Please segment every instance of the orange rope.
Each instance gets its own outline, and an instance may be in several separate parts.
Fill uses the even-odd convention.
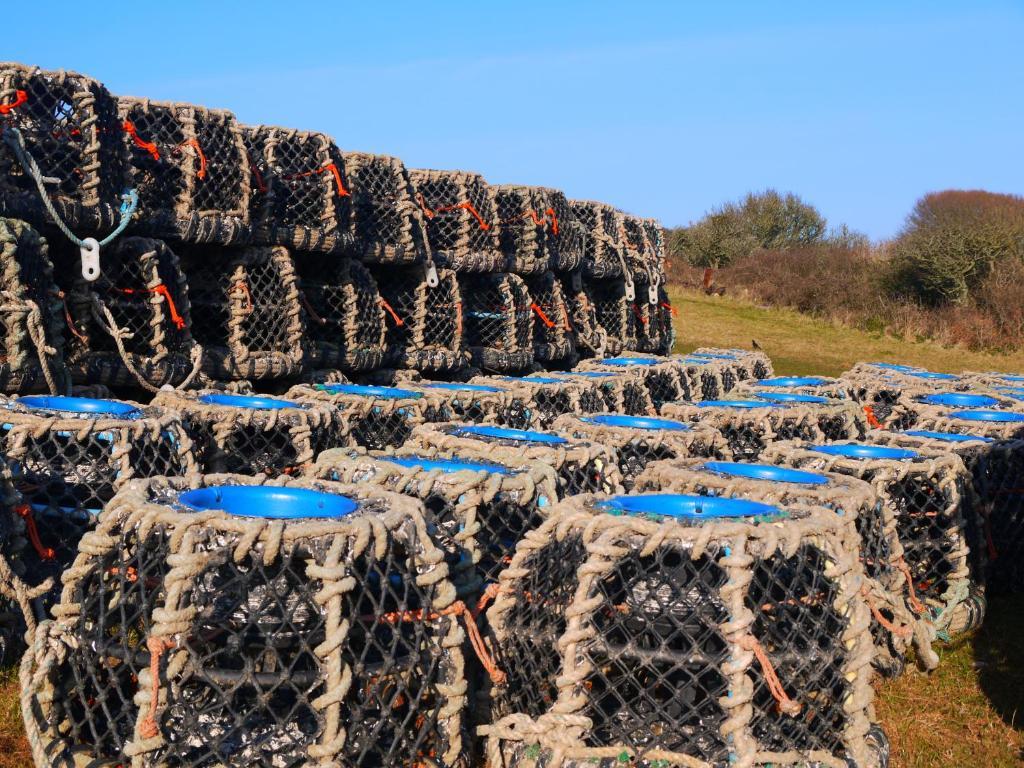
[[[400,327],[404,326],[404,322],[386,300],[382,296],[379,300],[380,304],[391,316],[396,326]]]
[[[636,303],[633,303],[632,306],[633,311],[637,318],[642,324],[646,326],[648,322],[648,320],[643,314],[638,307]]]
[[[299,291],[300,300],[312,320],[320,325],[326,325],[327,321],[318,314],[309,302],[305,292]]]
[[[486,222],[471,202],[466,201],[455,204],[432,209],[428,206],[422,193],[417,193],[417,199],[424,214],[428,219],[432,219],[438,214],[461,209],[469,212],[477,221],[479,226],[482,230],[487,231],[492,227]]]
[[[667,302],[664,301],[659,304],[663,308],[669,310],[672,317],[678,316],[678,309]]]
[[[67,325],[72,334],[81,342],[84,344],[88,344],[88,338],[80,332],[78,330],[71,315],[68,307],[65,293],[62,291],[58,291],[58,294],[62,302],[65,319]]]
[[[531,308],[537,315],[548,329],[555,327],[555,323],[548,318],[539,305],[534,302],[531,304]]]
[[[882,429],[883,427],[882,423],[877,418],[874,412],[873,406],[869,405],[862,406],[868,422],[873,428]]]
[[[137,570],[133,567],[129,566],[122,571],[122,569],[115,566],[108,569],[107,574],[114,576],[118,576],[124,573],[125,577],[129,582],[133,583],[137,582],[138,578]]]
[[[250,168],[257,188],[260,193],[267,193],[267,187],[259,170],[250,153],[247,153],[250,165]]]
[[[152,684],[151,700],[147,716],[140,727],[140,734],[145,739],[155,738],[159,733],[159,727],[156,721],[156,717],[159,701],[159,668],[160,660],[164,652],[174,647],[174,643],[168,639],[149,637],[146,644],[150,654],[150,672]]]
[[[123,123],[123,130],[131,136],[136,146],[150,154],[155,161],[160,161],[160,153],[155,143],[145,141],[139,136],[136,128],[133,122],[126,120]]]
[[[488,585],[479,599],[473,611],[474,617],[479,617],[486,608],[488,604],[494,600],[500,592],[500,584],[496,582]]]
[[[867,587],[863,585],[861,592],[867,603],[873,616],[880,626],[881,626],[892,634],[903,637],[911,637],[914,631],[908,626],[898,626],[887,620],[881,613]]]
[[[557,236],[559,232],[559,225],[556,213],[553,208],[549,207],[546,211],[546,214],[551,217],[551,223],[552,233]]]
[[[336,164],[332,162],[318,169],[284,176],[285,179],[289,180],[322,174],[328,171],[333,175],[338,197],[345,197],[351,196],[349,191],[345,188],[338,168]]]
[[[184,330],[186,326],[185,320],[179,313],[173,298],[169,290],[165,284],[161,283],[152,288],[131,289],[123,288],[115,288],[115,290],[127,295],[133,295],[139,293],[154,293],[163,297],[167,303],[171,321],[178,330]]]
[[[188,146],[194,149],[198,156],[200,163],[200,167],[196,174],[197,178],[201,180],[205,179],[207,172],[207,160],[197,139],[192,138],[183,142],[178,146],[181,147]]]
[[[44,546],[39,535],[38,529],[35,522],[31,506],[27,504],[23,504],[15,507],[14,512],[25,520],[27,531],[30,541],[37,553],[40,559],[44,561],[49,561],[54,559],[56,555],[55,550]]]
[[[780,711],[793,717],[800,712],[802,705],[789,697],[781,683],[767,654],[756,638],[751,635],[746,635],[739,640],[739,647],[752,652],[761,667],[765,682],[771,694],[776,700]]]
[[[912,610],[916,613],[924,613],[925,607],[917,597],[911,574],[908,566],[902,556],[895,566],[903,573],[907,582],[908,598],[908,602]]]
[[[8,104],[0,104],[0,115],[7,115],[14,109],[24,104],[28,101],[28,96],[25,90],[19,89],[15,91],[15,100]]]
[[[245,281],[239,281],[234,284],[228,294],[232,293],[236,290],[240,290],[245,294],[247,301],[247,312],[250,313],[253,311],[253,305],[252,296],[249,287]]]

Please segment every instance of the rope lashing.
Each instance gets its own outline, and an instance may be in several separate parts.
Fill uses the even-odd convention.
[[[245,310],[246,314],[251,314],[254,308],[252,296],[249,286],[244,280],[239,280],[230,288],[229,295],[233,297],[239,292],[243,294],[246,300],[246,306]]]
[[[785,690],[773,666],[770,659],[758,640],[753,635],[746,635],[738,639],[738,646],[743,649],[752,652],[761,667],[765,682],[771,694],[776,701],[781,712],[791,716],[796,716],[802,710],[802,705],[798,702],[791,699]]]
[[[154,161],[160,161],[160,156],[159,149],[155,143],[146,141],[139,135],[136,127],[133,122],[129,120],[125,120],[122,125],[123,129],[132,139],[136,146],[150,154]]]
[[[283,178],[287,180],[292,180],[330,172],[334,179],[338,197],[348,197],[352,195],[345,187],[342,180],[340,172],[336,164],[331,162],[318,169],[286,175]],[[266,187],[262,187],[260,191],[266,191]]]
[[[550,216],[552,233],[557,236],[559,233],[559,224],[557,216],[555,211],[553,207],[546,208],[546,215]]]
[[[403,327],[405,323],[402,319],[387,301],[382,296],[379,300],[380,304],[391,317],[397,327]]]
[[[133,295],[141,293],[147,293],[156,294],[164,298],[167,303],[171,321],[178,330],[184,330],[186,326],[186,322],[179,312],[168,287],[164,283],[160,283],[151,288],[141,288],[137,289],[127,288],[116,288],[115,290],[126,295]]]
[[[925,612],[926,608],[917,597],[915,588],[910,570],[905,560],[901,557],[896,564],[896,568],[903,574],[907,583],[908,602],[912,610],[916,613],[921,614]]]
[[[0,104],[0,114],[5,116],[11,113],[11,111],[24,104],[28,101],[28,96],[25,90],[19,89],[15,91],[15,97],[14,101],[8,104]]]
[[[159,702],[159,670],[160,660],[164,652],[174,647],[173,641],[164,638],[150,637],[146,640],[150,656],[149,670],[152,682],[151,686],[152,690],[148,713],[140,728],[140,735],[147,739],[155,738],[159,733],[159,728],[156,718]]]
[[[90,282],[97,280],[101,273],[99,257],[101,248],[107,245],[119,236],[128,225],[138,205],[139,200],[137,190],[130,189],[123,193],[120,211],[120,221],[113,231],[101,240],[97,241],[93,238],[82,239],[76,236],[58,214],[44,186],[47,179],[43,175],[38,165],[26,149],[23,136],[17,128],[7,126],[3,133],[3,139],[11,148],[25,171],[34,181],[44,205],[54,223],[69,240],[79,247],[81,255],[83,277]]]
[[[536,302],[532,302],[530,306],[534,313],[537,315],[547,328],[554,328],[555,324],[545,313],[542,309]]]
[[[61,300],[63,307],[63,312],[66,324],[71,333],[82,343],[88,345],[88,337],[78,330],[69,309],[65,292],[63,291],[58,291],[58,295]]]
[[[17,515],[25,520],[27,532],[31,543],[41,560],[48,561],[55,559],[56,553],[54,549],[43,545],[34,518],[31,506],[27,504],[16,506],[14,510]]]
[[[872,615],[879,625],[892,634],[901,637],[908,638],[913,635],[913,631],[911,627],[904,625],[897,625],[887,620],[877,607],[876,603],[867,586],[865,584],[861,589],[861,593],[868,605]]]
[[[864,405],[863,408],[866,418],[870,426],[877,429],[882,429],[883,425],[874,413],[874,409],[872,405]]]

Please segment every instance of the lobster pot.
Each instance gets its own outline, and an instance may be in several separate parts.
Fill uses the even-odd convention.
[[[573,381],[584,381],[596,384],[604,401],[604,407],[600,411],[638,416],[654,415],[655,410],[647,388],[642,378],[633,373],[598,370],[575,370],[566,372],[552,372],[545,375],[550,378],[567,379]],[[534,375],[527,378],[536,378]]]
[[[648,353],[655,353],[663,347],[664,343],[662,336],[663,326],[660,320],[658,299],[659,291],[657,284],[639,281],[635,283],[636,299],[632,304],[632,310],[637,320],[637,340],[636,351]]]
[[[408,173],[425,220],[427,238],[435,263],[458,272],[498,272],[503,270],[505,260],[500,247],[500,229],[494,194],[480,175],[461,171],[448,171],[411,169]]]
[[[639,322],[634,311],[634,300],[624,281],[620,279],[605,279],[601,280],[585,280],[583,290],[587,303],[592,307],[598,328],[604,332],[605,353],[615,355],[621,354],[626,350],[635,350],[638,343],[639,333],[638,328]]]
[[[961,374],[962,378],[971,381],[972,385],[999,390],[1024,388],[1024,375],[1018,374],[995,372],[978,372],[966,371]]]
[[[971,378],[944,372],[935,372],[900,364],[859,362],[843,374],[842,378],[853,382],[870,384],[881,380],[893,388],[935,392],[950,391],[966,391],[977,385]]]
[[[455,423],[424,423],[414,429],[406,447],[425,456],[482,460],[515,467],[524,461],[538,462],[554,470],[557,477],[557,498],[584,493],[614,493],[623,490],[614,450],[606,446],[573,439],[552,432],[520,430],[488,425],[470,425]]]
[[[658,273],[663,276],[665,271],[666,251],[665,231],[658,220],[652,218],[642,219],[642,224],[647,240],[650,245],[652,261],[654,264]]]
[[[234,243],[248,236],[250,183],[249,161],[241,131],[232,113],[183,103],[153,101],[127,97],[117,97],[117,105],[127,153],[129,185],[138,191],[139,202],[134,226],[141,232],[160,237],[171,237],[193,243]]]
[[[605,410],[604,397],[597,382],[580,377],[574,378],[534,374],[524,377],[503,376],[497,377],[476,377],[471,381],[481,384],[494,383],[508,388],[529,406],[530,426],[548,429],[555,419],[566,413],[597,413]]]
[[[550,206],[541,188],[513,185],[492,185],[497,209],[500,231],[500,245],[504,258],[505,271],[521,275],[536,274],[553,268],[551,253],[556,250],[559,224],[556,210]]]
[[[689,400],[692,394],[688,388],[688,380],[680,374],[679,366],[672,359],[632,354],[622,356],[584,361],[579,367],[583,370],[605,370],[634,372],[644,380],[655,409],[660,411],[664,404],[682,400]]]
[[[409,264],[431,259],[422,207],[416,200],[414,187],[408,172],[400,159],[388,156],[357,152],[342,152],[351,195],[351,216],[348,227],[351,255],[368,262],[383,264]]]
[[[195,471],[192,442],[177,414],[156,406],[144,406],[126,401],[77,397],[31,396],[0,401],[3,422],[0,426],[0,449],[12,471],[16,488],[25,501],[16,511],[23,518],[30,546],[22,550],[24,580],[38,590],[44,609],[59,595],[59,576],[73,561],[81,536],[95,525],[96,518],[118,489],[131,479],[158,476],[181,476]]]
[[[493,722],[479,731],[487,737],[488,767],[541,766],[556,768],[614,765],[878,765],[887,747],[883,734],[870,726],[872,645],[867,607],[858,597],[862,582],[855,535],[839,516],[820,508],[670,494],[603,497],[583,495],[559,504],[542,527],[526,535],[500,579],[499,594],[487,613],[497,664],[509,673],[507,684],[493,689]]]
[[[536,191],[539,210],[542,209],[549,222],[544,243],[547,256],[547,268],[558,273],[567,273],[577,271],[582,263],[584,252],[584,238],[585,228],[576,218],[572,207],[563,192],[554,189],[538,187]]]
[[[379,368],[386,352],[386,323],[385,312],[377,283],[367,268],[358,261],[311,253],[299,255],[295,261],[300,287],[300,296],[306,316],[307,366],[316,369],[340,369],[350,372],[359,372]]]
[[[628,491],[633,489],[637,476],[641,474],[650,462],[693,457],[720,458],[728,452],[727,442],[715,428],[700,424],[689,424],[664,418],[605,413],[586,416],[568,414],[558,418],[552,425],[552,431],[577,439],[608,446],[615,450],[624,488]]]
[[[969,434],[1003,440],[1024,439],[1024,413],[1016,411],[976,408],[956,409],[958,408],[934,409],[918,415],[915,427],[923,430]]]
[[[513,382],[482,378],[473,382],[406,382],[405,387],[426,393],[430,396],[444,401],[444,409],[451,420],[469,423],[488,423],[515,428],[527,428],[533,423],[535,416],[535,406],[530,394],[517,390]]]
[[[802,398],[796,402],[774,402],[766,400],[715,400],[692,403],[682,402],[664,404],[661,410],[662,416],[686,422],[702,422],[717,428],[727,441],[734,461],[756,461],[771,444],[778,441],[801,440],[816,442],[858,439],[864,432],[859,411],[848,403],[841,401],[830,401],[824,398],[812,398],[810,403]]]
[[[503,273],[484,275],[462,275],[458,281],[463,301],[463,318],[466,343],[469,349],[473,366],[489,371],[519,371],[530,368],[534,360],[534,329],[535,321],[531,298],[525,282],[519,276]]]
[[[53,280],[53,269],[49,258],[46,240],[27,224],[19,220],[0,218],[0,293],[0,392],[19,393],[46,391],[56,394],[65,390],[68,382],[64,363],[62,306],[59,291]]]
[[[413,449],[399,449],[394,452],[359,455],[350,450],[333,450],[321,455],[311,470],[312,476],[360,486],[372,486],[414,497],[422,501],[428,528],[435,543],[445,554],[451,577],[460,597],[479,597],[484,585],[496,582],[499,572],[509,563],[515,547],[526,532],[539,526],[557,495],[557,482],[553,469],[536,462],[518,462],[515,466],[458,457],[448,459],[425,456]]]
[[[676,365],[680,377],[684,382],[684,389],[690,393],[690,399],[694,401],[720,399],[731,392],[735,391],[740,382],[739,373],[734,365],[726,361],[691,355],[674,355],[669,358]]]
[[[906,382],[898,380],[889,372],[881,369],[872,369],[863,364],[859,364],[842,375],[839,380],[846,389],[849,396],[862,407],[870,424],[874,427],[898,430],[910,428],[914,421],[914,413],[908,409],[903,399],[903,392],[907,386]]]
[[[596,279],[621,278],[626,273],[624,247],[621,237],[622,225],[622,214],[612,206],[598,202],[572,200],[570,204],[575,218],[581,226],[583,256],[580,268],[586,277]]]
[[[533,323],[533,354],[536,361],[543,365],[559,365],[566,368],[575,362],[574,332],[566,299],[561,283],[552,272],[545,272],[537,276],[529,277],[525,280],[531,300],[531,308],[535,316]]]
[[[784,376],[761,379],[749,379],[739,383],[735,389],[734,394],[761,399],[765,396],[770,397],[776,394],[794,394],[838,400],[851,399],[846,383],[840,379],[818,376]]]
[[[691,356],[723,361],[736,367],[740,380],[771,378],[774,374],[773,364],[768,355],[763,352],[737,349],[705,348],[701,347],[692,352]]]
[[[14,63],[0,63],[0,130],[6,137],[0,144],[0,215],[26,219],[38,227],[54,223],[43,202],[42,193],[9,142],[17,143],[38,167],[46,194],[61,220],[74,230],[105,231],[117,224],[126,181],[116,101],[100,83],[88,77],[64,70],[50,71]]]
[[[883,504],[891,509],[904,554],[900,567],[906,580],[907,603],[912,612],[942,632],[956,634],[980,625],[984,612],[984,601],[979,598],[983,574],[971,569],[970,551],[972,532],[980,529],[981,521],[966,519],[979,512],[963,502],[971,486],[971,477],[960,458],[947,450],[911,449],[860,443],[821,445],[788,442],[775,444],[764,455],[764,461],[797,468],[841,473],[863,479],[874,487]]]
[[[652,352],[664,356],[670,355],[674,349],[677,337],[674,319],[678,314],[677,310],[671,303],[667,293],[663,287],[659,286],[658,291],[658,302],[653,312],[653,321],[655,334],[659,342]]]
[[[272,477],[284,473],[290,474],[310,463],[324,450],[349,444],[346,422],[337,410],[323,404],[263,396],[234,394],[209,390],[195,392],[157,392],[154,403],[182,415],[193,441],[198,471],[205,473],[265,474]]]
[[[903,550],[892,508],[881,503],[873,487],[862,480],[842,474],[791,469],[767,464],[736,463],[693,458],[653,462],[636,478],[634,489],[637,493],[666,492],[728,498],[741,498],[785,507],[793,504],[823,507],[833,511],[854,530],[866,582],[862,593],[871,613],[871,633],[876,646],[875,667],[886,676],[897,676],[902,670],[907,648],[916,638],[922,657],[931,655],[929,634],[926,626],[906,608],[906,582],[901,569]]]
[[[451,420],[452,416],[444,398],[430,391],[410,388],[339,383],[335,384],[295,385],[286,394],[287,398],[304,403],[316,403],[334,408],[344,423],[343,431],[349,445],[378,450],[400,446],[409,440],[414,426],[426,422]]]
[[[85,281],[78,265],[80,254],[76,246],[62,244],[53,249],[58,283],[64,294],[64,308],[67,325],[67,367],[74,383],[141,388],[152,392],[163,386],[187,386],[198,376],[202,365],[202,350],[193,340],[188,283],[177,256],[162,240],[138,237],[125,237],[117,240],[103,252],[103,270],[97,281]]]
[[[906,414],[906,421],[911,422],[910,426],[920,421],[931,423],[943,418],[947,414],[954,411],[971,410],[986,410],[1024,413],[1024,401],[1000,391],[925,391],[904,389],[902,403]]]
[[[412,765],[427,759],[436,766],[462,766],[461,720],[466,682],[460,645],[465,634],[457,619],[466,607],[457,601],[440,551],[431,543],[419,502],[375,488],[307,480],[274,481],[237,475],[199,475],[183,480],[161,478],[130,484],[113,500],[77,560],[53,621],[39,627],[34,654],[25,655],[26,723],[37,764],[122,764],[130,754],[133,764],[232,768],[313,765]]]
[[[336,146],[326,134],[265,126],[241,126],[241,133],[250,168],[250,222],[254,242],[259,245],[281,245],[304,251],[332,252],[346,246],[350,240],[346,225],[350,217],[350,193],[347,186],[347,169]]]
[[[206,246],[194,246],[183,249],[182,265],[188,279],[193,339],[203,347],[203,372],[215,379],[276,379],[295,375],[301,372],[304,331],[301,305],[293,260],[287,250],[281,246],[228,249]]]
[[[585,290],[579,272],[560,278],[569,318],[569,323],[572,329],[572,342],[579,357],[603,357],[608,346],[607,333],[598,321],[596,309]]]
[[[24,513],[26,509],[22,496],[14,487],[11,469],[6,462],[0,462],[0,574],[0,663],[9,666],[18,660],[25,647],[23,639],[28,626],[34,626],[35,612],[33,602],[38,594],[24,580],[26,565],[24,553],[29,544],[27,537]]]

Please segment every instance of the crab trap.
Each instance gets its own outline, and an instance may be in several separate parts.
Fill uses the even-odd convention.
[[[807,395],[837,400],[850,399],[846,382],[836,378],[820,376],[782,376],[762,379],[749,379],[739,383],[736,387],[734,393],[746,397],[758,397],[763,394],[789,394]]]
[[[295,375],[301,371],[304,333],[301,302],[292,258],[284,246],[229,249],[213,246],[182,246],[181,261],[188,280],[193,339],[203,347],[203,372],[216,379],[275,379]]]
[[[469,337],[464,325],[463,290],[453,271],[447,269],[435,270],[431,265],[403,267],[379,267],[375,273],[385,315],[387,353],[384,358],[387,365],[433,373],[452,372],[464,368],[468,362],[465,347]]]
[[[376,766],[464,766],[461,720],[466,686],[462,650],[463,622],[475,638],[475,626],[449,580],[442,553],[430,542],[420,502],[375,488],[302,480],[273,483],[236,475],[209,475],[180,480],[161,478],[130,484],[111,502],[96,531],[88,535],[53,621],[40,626],[32,653],[25,657],[25,722],[38,764],[146,765],[238,768],[319,765]]]
[[[978,408],[958,409],[954,408],[932,411],[918,415],[915,427],[924,430],[979,435],[1002,440],[1024,439],[1024,412]]]
[[[680,373],[679,366],[670,358],[656,357],[626,353],[621,356],[583,361],[580,366],[580,370],[607,370],[632,372],[643,378],[655,409],[660,411],[663,405],[677,401],[688,400],[692,395],[688,388],[688,381]]]
[[[540,528],[527,534],[500,580],[498,597],[487,614],[497,663],[508,672],[507,684],[493,688],[493,722],[479,731],[487,737],[488,768],[511,766],[578,768],[596,765],[693,766],[756,765],[877,766],[887,746],[883,734],[870,724],[873,694],[870,685],[872,648],[867,607],[859,597],[861,578],[855,535],[840,517],[822,508],[772,505],[745,500],[665,494],[604,497],[583,496],[563,502]]]
[[[726,441],[716,429],[702,424],[689,424],[664,418],[648,416],[632,416],[614,413],[601,413],[581,416],[574,413],[558,417],[551,426],[552,431],[576,439],[608,446],[616,452],[617,462],[625,489],[631,490],[637,477],[650,462],[691,457],[719,458],[729,451]]]
[[[254,242],[261,245],[281,245],[299,250],[331,252],[350,245],[351,239],[346,226],[350,216],[350,195],[346,173],[347,169],[337,148],[328,136],[319,133],[267,126],[240,126],[250,171],[250,225]]]
[[[177,255],[161,240],[125,236],[104,250],[103,273],[94,281],[85,280],[77,266],[80,256],[78,247],[62,244],[53,249],[53,258],[64,304],[63,309],[66,325],[66,363],[74,383],[139,388],[152,392],[165,385],[187,387],[197,378],[202,366],[202,350],[192,337],[189,289]]]
[[[623,490],[615,452],[609,447],[563,436],[552,432],[511,429],[492,425],[471,425],[455,423],[424,423],[414,429],[406,447],[427,456],[482,460],[514,467],[525,461],[538,462],[553,469],[557,476],[557,498],[584,493],[614,493]]]
[[[980,372],[966,371],[962,374],[962,378],[970,380],[973,386],[978,386],[996,389],[1006,388],[1015,389],[1024,388],[1024,375],[998,372]]]
[[[920,422],[933,423],[952,411],[967,410],[986,410],[1024,413],[1024,401],[1005,392],[993,391],[989,393],[981,391],[936,391],[930,390],[903,390],[901,403],[904,407],[905,421],[910,422],[907,426],[912,426]]]
[[[622,214],[612,206],[598,202],[572,200],[570,204],[574,215],[582,229],[582,239],[583,255],[581,266],[583,274],[593,279],[621,278],[628,273],[625,257],[625,246],[621,239],[622,223]]]
[[[529,405],[530,426],[547,429],[558,416],[569,413],[597,413],[605,410],[604,399],[600,386],[596,381],[584,377],[550,376],[546,374],[533,374],[526,376],[475,377],[471,382],[482,384],[494,383],[507,388]]]
[[[820,445],[789,442],[773,445],[764,454],[764,461],[798,468],[841,473],[863,479],[874,487],[882,503],[892,512],[904,557],[900,564],[908,606],[917,617],[929,623],[939,632],[951,635],[966,631],[981,623],[985,604],[976,598],[983,583],[983,573],[973,570],[970,547],[981,525],[977,519],[967,520],[980,512],[969,504],[971,477],[960,458],[947,450],[915,449],[863,443],[841,443]],[[938,659],[933,657],[924,661],[930,666]]]
[[[386,351],[386,322],[384,304],[376,282],[368,269],[359,262],[333,256],[308,253],[298,255],[294,263],[299,279],[299,294],[306,317],[306,364],[311,369],[339,369],[349,372],[359,372],[380,368]]]
[[[872,614],[871,633],[876,645],[875,667],[885,676],[897,676],[902,670],[906,650],[915,639],[925,654],[931,652],[928,630],[907,608],[905,602],[905,583],[901,570],[903,551],[892,510],[881,503],[874,489],[865,481],[838,473],[805,471],[767,464],[737,463],[695,458],[653,462],[636,478],[634,489],[638,493],[661,492],[683,493],[709,497],[741,498],[785,507],[794,504],[828,508],[841,517],[855,532],[859,545],[858,551],[866,582],[860,591]]]
[[[604,357],[608,344],[607,333],[598,321],[596,310],[585,290],[579,273],[561,276],[560,280],[565,300],[572,333],[572,342],[577,354],[581,357]]]
[[[188,242],[234,243],[247,238],[249,225],[250,169],[242,133],[232,113],[183,103],[153,101],[146,99],[118,97],[117,106],[127,155],[129,185],[137,190],[139,202],[133,225],[140,232],[159,237],[171,237]]]
[[[735,399],[667,403],[660,409],[663,416],[686,422],[701,422],[717,428],[728,442],[733,458],[737,461],[756,461],[772,442],[791,440],[803,440],[815,442],[857,439],[863,436],[864,431],[860,412],[848,402],[808,396],[777,394],[771,401],[762,399]]]
[[[408,388],[424,392],[433,397],[444,401],[444,409],[451,420],[472,423],[488,423],[516,428],[527,428],[533,423],[535,416],[535,406],[528,393],[516,390],[513,382],[496,379],[478,379],[471,382],[446,382],[420,381],[406,383]]]
[[[414,188],[415,198],[421,209],[426,223],[427,238],[434,261],[440,266],[459,272],[498,272],[503,270],[505,260],[501,250],[497,208],[494,195],[481,175],[468,172],[412,169],[408,172]]]
[[[530,306],[535,316],[533,322],[533,357],[539,364],[566,367],[571,366],[577,359],[574,343],[574,330],[572,325],[567,301],[560,282],[551,271],[524,278],[531,301]]]
[[[774,374],[772,361],[765,352],[736,349],[710,348],[698,348],[691,353],[692,356],[723,361],[735,366],[737,370],[740,380],[771,378]]]
[[[407,170],[400,159],[388,156],[357,152],[342,152],[351,195],[351,215],[349,226],[352,255],[368,262],[384,264],[409,264],[430,259],[430,252],[423,209],[416,199],[414,187]]]
[[[0,217],[0,291],[2,298],[0,305],[0,393],[20,393],[50,390],[54,395],[64,391],[68,384],[64,361],[62,305],[59,291],[53,280],[53,269],[49,258],[46,240],[25,222]]]
[[[631,281],[626,282],[621,279],[588,279],[583,282],[583,292],[587,304],[592,308],[596,324],[603,332],[604,351],[608,354],[617,355],[627,350],[635,350],[638,342],[638,321],[634,311],[635,287]]]
[[[14,63],[0,63],[0,215],[19,217],[39,226],[55,224],[47,205],[47,200],[60,222],[71,228],[89,232],[103,232],[114,227],[121,216],[129,213],[127,200],[120,128],[115,100],[99,82],[79,74],[62,70],[50,71]]]
[[[373,450],[381,450],[402,445],[409,439],[414,427],[424,422],[449,420],[453,416],[448,409],[446,398],[429,390],[385,386],[331,383],[310,385],[296,385],[286,393],[286,397],[304,403],[317,403],[334,408],[344,423],[343,432],[349,444]]]
[[[525,275],[551,270],[558,272],[570,272],[578,268],[583,258],[584,242],[584,229],[576,219],[564,194],[553,189],[512,185],[493,186],[501,231],[500,241],[507,271]]]
[[[192,438],[198,471],[205,473],[265,474],[271,476],[291,474],[311,462],[324,450],[349,444],[346,421],[338,410],[325,404],[297,401],[260,395],[246,395],[208,390],[194,392],[157,392],[153,403],[181,415]]]
[[[599,370],[573,370],[562,372],[548,372],[544,374],[532,375],[526,378],[534,379],[538,377],[567,380],[596,385],[604,403],[604,407],[595,410],[635,416],[647,416],[655,414],[655,410],[647,388],[642,378],[633,373]]]
[[[531,368],[534,360],[534,330],[535,320],[532,300],[525,282],[519,276],[503,273],[495,273],[484,275],[465,274],[460,276],[459,284],[463,301],[463,316],[465,331],[465,342],[469,349],[473,366],[489,371],[519,371]]]
[[[684,389],[690,393],[690,397],[692,401],[722,399],[725,395],[735,392],[740,383],[739,375],[735,366],[726,361],[691,355],[674,355],[669,358],[676,365],[680,377],[684,383]]]
[[[552,469],[537,462],[518,462],[513,466],[475,459],[430,457],[412,448],[360,456],[351,450],[339,449],[321,454],[311,472],[312,476],[361,486],[374,486],[414,497],[423,502],[428,529],[434,541],[445,553],[450,575],[460,597],[479,597],[484,585],[495,582],[498,574],[509,563],[515,546],[527,531],[539,526],[557,495],[557,481]]]
[[[24,520],[29,546],[22,553],[25,581],[36,588],[52,580],[43,601],[47,604],[59,595],[59,575],[72,563],[81,536],[94,526],[98,515],[120,487],[133,478],[187,475],[195,470],[192,442],[177,414],[159,407],[116,400],[78,397],[32,395],[0,401],[0,449],[12,471],[16,488],[25,501],[16,511]]]
[[[34,631],[37,611],[34,604],[41,592],[48,591],[49,585],[34,589],[25,582],[26,564],[23,554],[29,544],[26,534],[25,515],[26,509],[23,498],[14,486],[11,469],[6,462],[0,462],[0,664],[7,666],[17,662],[25,648],[23,639],[27,631]]]

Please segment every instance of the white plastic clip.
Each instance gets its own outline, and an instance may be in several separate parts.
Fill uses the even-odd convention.
[[[425,277],[427,286],[433,288],[439,286],[439,279],[435,265],[431,260],[425,263]]]
[[[626,280],[624,285],[625,289],[625,297],[627,301],[634,301],[636,297],[635,288],[633,281],[631,280]]]
[[[654,305],[658,303],[658,289],[657,284],[653,283],[648,285],[648,300],[650,304]]]
[[[96,239],[90,237],[82,240],[82,244],[80,248],[80,253],[82,273],[83,278],[87,281],[92,282],[98,279],[101,275],[100,260],[100,244]]]

